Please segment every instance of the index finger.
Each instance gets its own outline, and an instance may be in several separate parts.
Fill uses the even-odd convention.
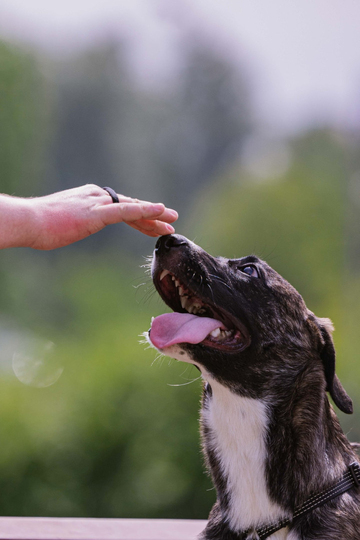
[[[136,204],[142,206],[142,208],[145,208],[151,212],[151,218],[148,214],[145,218],[151,219],[155,218],[168,223],[172,223],[178,219],[178,214],[176,210],[167,207],[162,203],[155,203],[125,196],[118,193],[119,203],[127,203]],[[163,210],[161,213],[160,206]]]

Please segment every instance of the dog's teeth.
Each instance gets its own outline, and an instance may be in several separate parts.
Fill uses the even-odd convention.
[[[223,341],[225,340],[233,334],[232,330],[226,330],[218,328],[215,329],[215,330],[210,333],[210,336],[216,339],[218,340],[216,341]]]
[[[182,286],[180,286],[178,290],[180,296],[183,296],[184,292],[184,290]]]
[[[172,281],[175,281],[176,279],[174,275],[171,276]]]
[[[163,270],[160,276],[160,281],[161,281],[169,274],[171,273],[169,271],[165,269],[166,270]]]
[[[180,281],[179,280],[175,280],[175,284],[177,288],[178,287],[180,286]]]
[[[190,304],[188,308],[187,307],[188,312],[193,314],[195,315],[197,311],[196,306],[194,304]]]
[[[190,299],[186,297],[183,297],[187,300],[185,300],[185,304],[184,308],[190,313],[194,312],[193,311],[193,301]]]
[[[182,296],[180,297],[181,303],[183,308],[186,309],[189,313],[196,314],[197,314],[204,310],[202,310],[202,305],[190,299],[186,296]]]
[[[211,332],[210,335],[215,338],[217,338],[221,333],[221,332],[220,328],[217,328]]]

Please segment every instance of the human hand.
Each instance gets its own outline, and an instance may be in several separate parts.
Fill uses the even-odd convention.
[[[113,203],[111,196],[103,189],[95,185],[91,184],[63,191],[42,197],[29,199],[12,199],[17,202],[18,216],[15,221],[17,228],[21,227],[21,240],[14,244],[8,243],[1,247],[10,247],[11,245],[26,246],[42,250],[49,250],[68,245],[99,231],[108,225],[123,222],[149,236],[156,237],[174,232],[174,228],[169,224],[177,220],[177,212],[167,208],[161,203],[156,204],[149,202],[118,195],[119,203]],[[11,198],[6,197],[8,205]],[[23,216],[22,221],[19,217]]]

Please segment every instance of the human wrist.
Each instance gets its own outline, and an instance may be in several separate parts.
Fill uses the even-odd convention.
[[[37,235],[37,222],[36,213],[33,207],[32,199],[27,199],[5,195],[0,195],[0,223],[1,227],[0,236],[0,248],[19,247],[31,247],[35,240]]]
[[[21,247],[28,247],[35,248],[41,234],[42,227],[41,222],[42,217],[37,204],[38,198],[20,198],[18,201],[19,223],[19,240],[21,243]]]

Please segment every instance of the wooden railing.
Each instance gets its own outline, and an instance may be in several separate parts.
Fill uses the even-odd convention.
[[[63,518],[48,518],[0,517],[0,540],[195,540],[200,532],[204,529],[206,521],[198,520],[158,520],[136,519],[107,519]]]

